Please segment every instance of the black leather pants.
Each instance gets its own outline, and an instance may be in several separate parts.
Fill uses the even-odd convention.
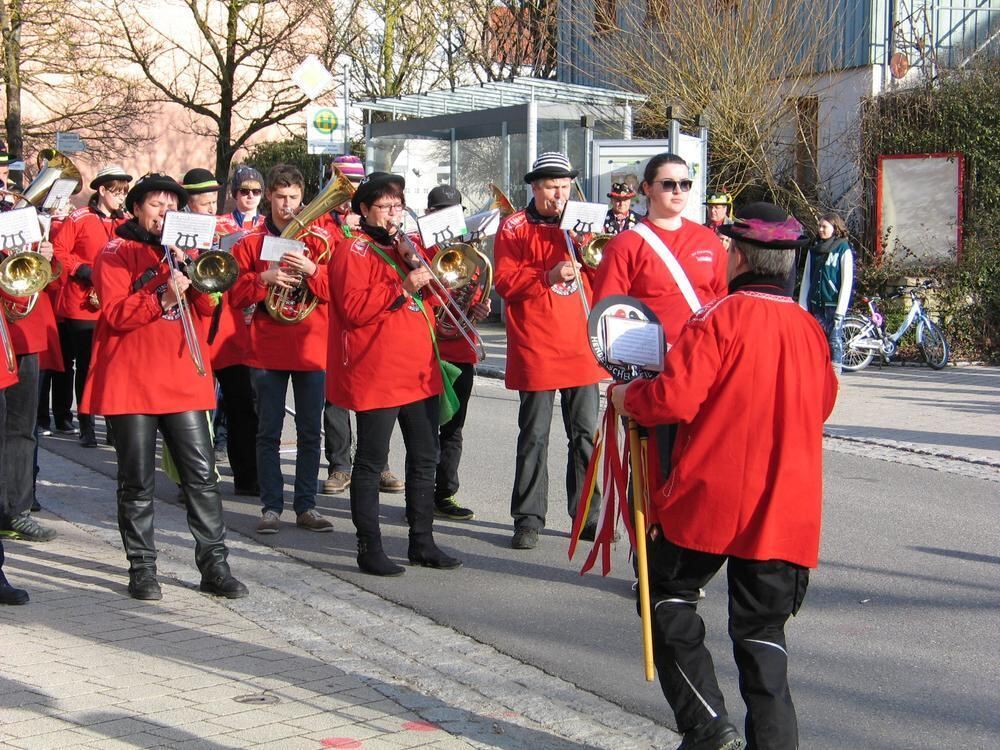
[[[204,410],[162,415],[122,415],[106,417],[115,433],[115,446],[118,462],[118,523],[131,572],[143,568],[155,568],[154,523],[153,502],[157,429],[161,430],[178,470],[185,499],[188,524],[195,541],[195,561],[204,578],[229,572],[221,498],[217,485],[213,445],[209,432],[208,418]]]

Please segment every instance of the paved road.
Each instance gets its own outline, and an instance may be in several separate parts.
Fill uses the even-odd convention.
[[[789,626],[793,688],[801,716],[803,748],[983,747],[1000,732],[996,619],[997,604],[996,482],[964,477],[962,462],[950,462],[951,473],[926,469],[918,454],[866,445],[862,456],[827,451],[825,528],[821,567],[815,575],[803,613]],[[479,379],[470,412],[461,498],[478,511],[475,521],[437,524],[439,543],[463,557],[466,566],[454,573],[409,569],[401,579],[381,580],[359,575],[354,564],[354,540],[346,497],[321,498],[321,509],[335,520],[333,535],[315,535],[287,526],[279,535],[259,541],[421,614],[633,711],[670,724],[658,687],[642,682],[635,616],[624,546],[618,549],[612,576],[578,576],[579,561],[566,560],[568,523],[558,482],[552,484],[549,526],[537,551],[510,551],[508,504],[516,426],[516,397],[491,380]],[[723,626],[725,610],[723,589],[713,582],[703,608],[731,712],[742,717]],[[383,495],[382,519],[389,554],[406,556],[401,496]],[[108,474],[114,471],[113,454],[48,439],[45,445]],[[227,523],[250,538],[259,513],[256,504],[241,499],[227,501]],[[553,478],[559,477],[566,450],[556,423],[550,463]],[[397,438],[390,460],[397,471],[402,469],[403,450]],[[261,564],[237,552],[235,566]],[[172,498],[174,492],[163,482],[159,495]]]

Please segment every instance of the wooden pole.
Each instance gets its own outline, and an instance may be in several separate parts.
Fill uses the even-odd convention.
[[[633,520],[636,542],[635,552],[637,561],[638,582],[645,678],[647,682],[653,682],[655,675],[653,656],[652,629],[648,569],[648,563],[646,553],[646,521],[645,517],[647,485],[643,458],[646,440],[640,439],[638,425],[634,419],[629,418],[628,425],[633,494],[634,499]]]

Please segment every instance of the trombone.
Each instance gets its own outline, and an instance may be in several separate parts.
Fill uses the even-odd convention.
[[[414,259],[409,261],[413,268],[422,267],[428,271],[434,291],[441,300],[442,304],[441,308],[454,326],[470,346],[476,352],[479,363],[484,361],[486,356],[483,342],[474,325],[465,314],[450,292],[449,286],[439,277],[406,233],[401,222],[396,225],[397,229],[397,236],[402,238],[409,250],[409,256]],[[459,274],[454,286],[460,286],[468,282],[468,278]],[[406,211],[416,220],[415,213],[407,207]]]
[[[200,376],[206,375],[204,361],[189,303],[185,293],[181,293],[172,273],[179,270],[177,262],[170,247],[164,246],[166,261],[171,273],[171,280],[177,300],[185,341],[191,357],[197,371]]]

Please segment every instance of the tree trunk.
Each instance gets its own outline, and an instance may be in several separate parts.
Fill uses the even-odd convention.
[[[7,135],[7,148],[12,162],[23,158],[23,135],[21,117],[21,85],[20,66],[21,50],[20,46],[21,0],[11,0],[9,4],[5,1],[0,3],[0,26],[2,30],[4,57],[4,72],[6,101],[5,124]]]

